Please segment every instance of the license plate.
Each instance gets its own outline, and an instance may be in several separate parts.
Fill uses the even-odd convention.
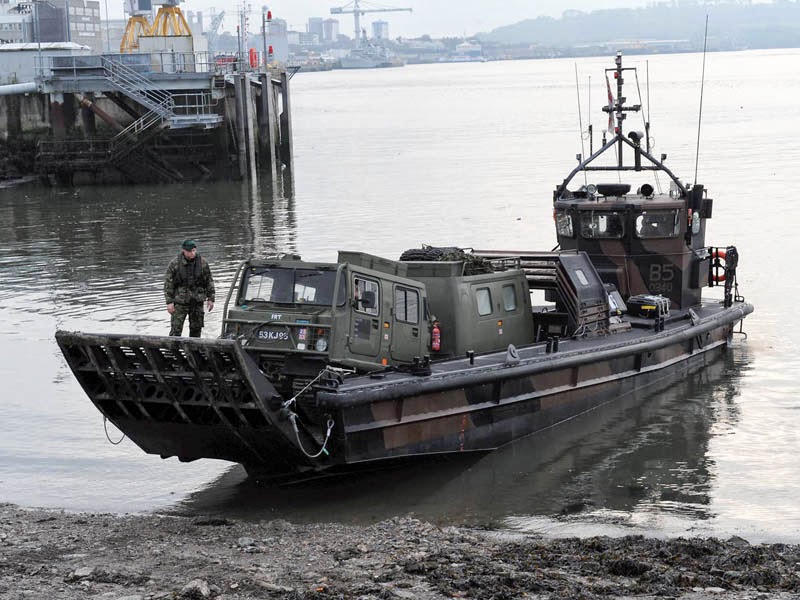
[[[257,336],[260,340],[269,341],[289,341],[289,332],[285,329],[260,329]]]

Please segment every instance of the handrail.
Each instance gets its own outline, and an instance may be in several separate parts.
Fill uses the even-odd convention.
[[[132,141],[136,140],[138,135],[156,124],[165,121],[161,111],[151,110],[140,118],[134,121],[114,137],[114,142],[128,139]],[[163,108],[168,111],[168,105]]]
[[[174,101],[171,94],[166,90],[154,86],[153,81],[134,70],[123,64],[103,56],[101,61],[108,80],[136,99],[166,120],[173,115]]]
[[[220,335],[224,336],[227,323],[228,308],[230,301],[234,293],[238,288],[240,284],[239,276],[248,261],[244,261],[239,264],[227,294],[223,309],[222,330]]]

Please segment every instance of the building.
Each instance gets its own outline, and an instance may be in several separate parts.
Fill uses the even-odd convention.
[[[288,60],[289,54],[289,46],[290,42],[287,31],[289,26],[285,20],[276,18],[271,20],[267,25],[267,46],[273,46],[273,60],[284,63]]]
[[[89,46],[92,51],[100,53],[103,49],[99,0],[45,0],[41,1],[25,0],[10,1],[0,0],[0,40],[4,43],[51,42],[74,42],[80,45]]]
[[[338,41],[339,31],[339,23],[337,19],[330,18],[323,21],[323,32],[322,39],[324,42],[328,42],[333,43]]]
[[[0,14],[0,44],[19,43],[24,43],[30,36],[27,31],[31,23],[30,19],[26,19],[21,15]]]
[[[32,82],[37,74],[37,68],[40,58],[47,59],[53,57],[76,56],[90,55],[91,51],[88,47],[69,42],[46,42],[38,43],[28,42],[26,43],[12,43],[0,44],[0,85]]]
[[[194,36],[198,36],[203,34],[205,30],[204,27],[203,11],[186,11],[185,16],[188,24]]]
[[[323,40],[323,19],[320,17],[309,17],[307,24],[307,32],[310,34],[316,34],[319,40]]]
[[[372,38],[378,40],[389,40],[389,32],[388,21],[380,21],[376,21],[372,23]]]
[[[69,6],[68,20],[69,26],[69,41],[90,47],[93,52],[100,53],[104,50],[102,25],[99,0],[50,0],[54,5],[64,9],[65,5]]]
[[[316,33],[304,32],[300,32],[298,37],[298,41],[299,45],[304,46],[314,46],[319,45],[320,41],[320,36]]]

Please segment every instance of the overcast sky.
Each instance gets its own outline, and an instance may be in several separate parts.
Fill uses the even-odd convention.
[[[389,7],[394,8],[412,8],[413,12],[380,13],[366,14],[362,22],[369,29],[369,22],[382,19],[389,23],[389,33],[391,37],[415,37],[426,33],[435,37],[468,35],[542,15],[559,17],[566,8],[589,10],[604,8],[639,7],[649,4],[647,0],[501,0],[497,2],[490,0],[403,0],[373,1],[361,0],[361,9]],[[352,7],[352,2],[333,0],[270,0],[266,2],[275,17],[285,19],[293,30],[304,31],[309,16],[330,17],[330,7]],[[234,32],[238,21],[237,12],[242,3],[222,0],[187,0],[180,5],[183,11],[203,11],[205,15],[210,15],[212,7],[218,12],[225,10],[222,30]],[[260,30],[262,3],[251,2],[251,32]],[[340,24],[340,32],[352,37],[354,28],[352,14],[335,16]],[[105,0],[111,18],[123,18],[123,0]]]

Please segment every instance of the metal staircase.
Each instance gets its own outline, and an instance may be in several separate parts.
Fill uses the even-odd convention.
[[[127,65],[102,55],[101,62],[106,79],[113,87],[149,110],[146,114],[132,124],[117,136],[118,138],[131,137],[135,138],[140,133],[152,127],[157,126],[175,129],[200,126],[211,129],[222,123],[222,117],[212,112],[208,102],[187,102],[177,107],[174,95],[155,84],[153,80]],[[206,95],[200,96],[205,99]]]
[[[119,62],[102,55],[101,61],[106,79],[117,89],[129,97],[135,100],[166,121],[170,120],[174,115],[174,100],[168,91],[158,87],[152,81],[135,70]]]
[[[86,75],[97,83],[97,77],[105,81],[104,89],[119,92],[108,96],[124,96],[132,101],[121,107],[135,120],[110,139],[43,140],[38,143],[37,171],[44,176],[53,177],[60,181],[70,181],[76,172],[92,174],[97,178],[103,177],[104,169],[109,166],[130,182],[180,182],[188,175],[175,165],[186,165],[187,150],[180,141],[174,141],[167,131],[180,131],[179,138],[184,135],[203,137],[224,123],[224,117],[217,114],[210,87],[172,92],[159,84],[158,76],[151,78],[150,61],[139,60],[137,64],[126,64],[124,56],[93,56]],[[199,152],[189,161],[192,168],[205,178],[210,172],[204,163],[209,160],[205,152]],[[73,79],[79,65],[74,61],[69,64]],[[113,127],[120,126],[107,116],[100,116]],[[165,79],[175,81],[166,74]]]
[[[203,94],[193,102],[185,102],[178,107],[174,96],[169,91],[158,86],[149,78],[119,61],[103,56],[102,65],[106,79],[113,87],[149,110],[119,133],[112,139],[107,161],[132,180],[140,179],[145,171],[151,177],[165,182],[182,180],[181,174],[147,147],[147,142],[155,138],[162,129],[179,129],[201,126],[206,129],[212,128],[222,123],[222,117],[211,112]]]

